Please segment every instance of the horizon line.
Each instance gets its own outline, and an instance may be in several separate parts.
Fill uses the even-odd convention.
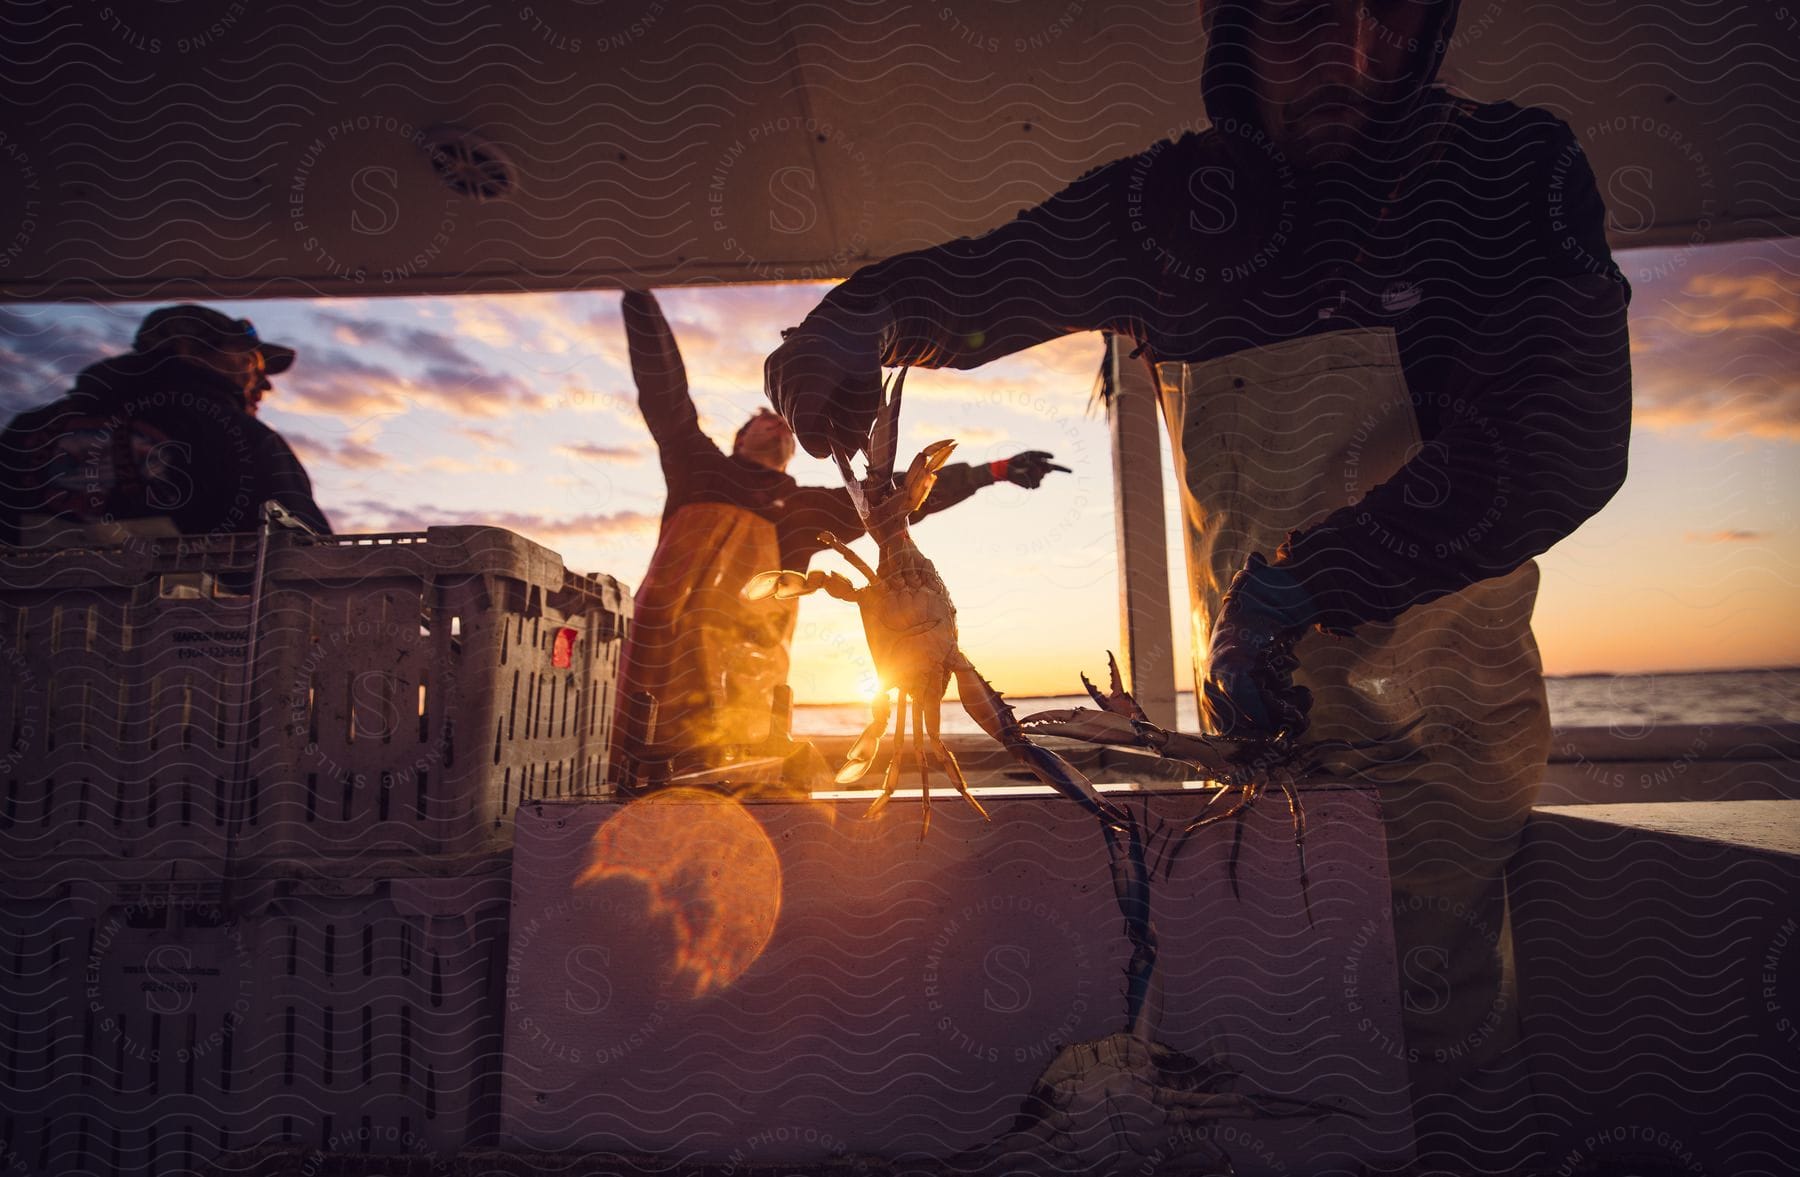
[[[1651,678],[1684,675],[1746,674],[1753,673],[1800,673],[1800,663],[1771,666],[1742,666],[1689,668],[1676,670],[1614,671],[1588,671],[1543,675],[1546,680],[1566,680],[1596,678]],[[1016,691],[1009,694],[1002,692],[1008,700],[1028,699],[1082,698],[1084,693],[1067,691],[1051,692]],[[850,698],[838,701],[814,702],[794,702],[794,708],[868,706],[869,698]],[[1177,698],[1195,695],[1193,689],[1178,689],[1175,693]]]

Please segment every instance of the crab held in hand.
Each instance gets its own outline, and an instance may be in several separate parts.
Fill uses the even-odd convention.
[[[913,741],[922,789],[922,839],[930,824],[930,764],[933,758],[976,812],[988,818],[939,732],[942,701],[952,674],[957,678],[963,706],[987,733],[1034,767],[1063,776],[1053,759],[1029,744],[1009,708],[958,648],[955,607],[937,570],[911,539],[907,520],[923,504],[955,443],[948,440],[933,443],[918,454],[897,486],[894,477],[904,368],[885,388],[868,447],[868,476],[858,480],[844,451],[833,452],[862,521],[879,548],[875,569],[827,532],[818,537],[868,579],[860,589],[838,572],[769,571],[751,578],[742,591],[746,599],[793,598],[820,591],[858,606],[881,686],[871,704],[871,720],[853,746],[836,779],[841,785],[859,780],[875,762],[892,712],[896,742],[881,791],[865,816],[876,817],[891,800],[900,781],[909,705],[913,715]],[[1057,780],[1058,787],[1110,819],[1127,820],[1083,780]]]

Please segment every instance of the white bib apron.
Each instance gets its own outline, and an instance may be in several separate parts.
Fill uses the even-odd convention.
[[[1529,623],[1539,577],[1529,561],[1506,576],[1483,581],[1340,639],[1312,631],[1298,643],[1296,680],[1315,694],[1306,739],[1374,740],[1423,716],[1418,728],[1375,751],[1333,758],[1332,776],[1380,785],[1391,870],[1409,1064],[1416,1091],[1438,1090],[1491,1059],[1517,1036],[1516,1006],[1503,980],[1504,865],[1516,846],[1548,757],[1549,725],[1540,661]],[[1202,363],[1160,363],[1156,371],[1182,492],[1197,689],[1204,676],[1207,639],[1232,576],[1253,551],[1272,557],[1288,531],[1307,528],[1389,478],[1420,448],[1420,437],[1391,327],[1342,330],[1257,348]],[[1370,554],[1405,540],[1372,526],[1362,540]]]

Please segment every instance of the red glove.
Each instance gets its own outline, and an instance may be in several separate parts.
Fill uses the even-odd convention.
[[[989,472],[994,482],[1006,481],[1028,489],[1036,489],[1050,471],[1070,472],[1070,468],[1051,462],[1053,455],[1044,451],[1027,451],[1009,458],[995,460],[989,464]]]

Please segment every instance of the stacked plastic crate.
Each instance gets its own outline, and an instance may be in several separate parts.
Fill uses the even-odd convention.
[[[497,528],[435,528],[421,534],[271,540],[248,536],[0,556],[0,912],[0,1164],[8,1173],[189,1173],[219,1153],[269,1143],[338,1152],[451,1153],[493,1130],[513,811],[534,798],[598,794],[606,777],[615,680],[631,599],[614,579],[569,574],[556,554]]]

